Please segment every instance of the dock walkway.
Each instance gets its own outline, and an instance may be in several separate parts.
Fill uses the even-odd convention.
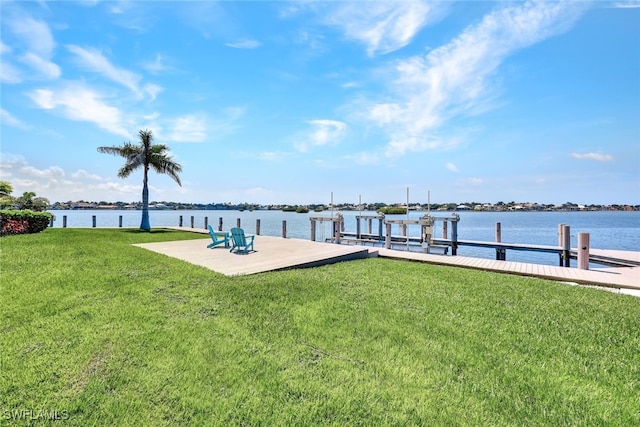
[[[595,268],[590,270],[546,265],[459,256],[448,256],[378,248],[317,242],[300,239],[293,239],[260,235],[255,238],[256,251],[246,255],[233,254],[223,247],[206,249],[210,239],[202,239],[182,241],[139,244],[137,246],[199,265],[229,276],[248,274],[291,268],[311,267],[336,262],[375,256],[488,271],[541,278],[550,280],[618,289],[622,293],[640,296],[640,267]],[[623,257],[636,260],[640,259],[640,253],[629,251],[611,251],[615,257]],[[182,227],[166,227],[177,230],[208,234],[205,230]],[[610,251],[599,251],[604,254]]]

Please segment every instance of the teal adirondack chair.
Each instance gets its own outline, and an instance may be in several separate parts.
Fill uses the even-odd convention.
[[[206,248],[213,248],[219,245],[224,245],[225,248],[229,248],[229,236],[227,232],[215,231],[211,225],[208,225],[209,233],[212,239],[212,243],[210,243]]]
[[[232,246],[230,252],[243,253],[248,253],[249,250],[254,251],[254,241],[255,235],[245,235],[244,230],[240,228],[231,228],[231,236]]]

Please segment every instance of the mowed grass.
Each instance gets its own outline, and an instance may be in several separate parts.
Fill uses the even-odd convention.
[[[61,423],[65,425],[508,425],[520,426],[561,425],[640,425],[640,298],[534,279],[376,258],[307,269],[229,278],[193,265],[139,248],[130,244],[204,237],[183,232],[158,230],[148,233],[124,229],[49,229],[39,234],[1,238],[0,341],[1,345],[0,418],[10,425]]]

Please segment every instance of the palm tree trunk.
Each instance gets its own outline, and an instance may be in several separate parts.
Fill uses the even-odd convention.
[[[149,212],[149,198],[147,180],[147,166],[144,169],[143,185],[142,200],[143,204],[142,213],[142,219],[140,227],[141,231],[150,231],[151,227],[150,225]]]

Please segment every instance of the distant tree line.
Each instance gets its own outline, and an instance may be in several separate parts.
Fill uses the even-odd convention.
[[[613,204],[609,205],[593,204],[585,205],[569,202],[557,204],[519,203],[514,201],[508,202],[500,202],[494,204],[476,202],[446,203],[431,203],[430,205],[417,203],[410,203],[410,210],[453,211],[467,210],[476,211],[597,211],[603,210],[618,211],[640,211],[640,205]],[[295,212],[314,211],[318,212],[331,209],[330,204],[271,204],[214,202],[208,203],[182,203],[167,201],[150,201],[148,206],[152,209],[191,210],[227,210],[242,211],[265,210],[281,210]],[[105,201],[91,202],[81,200],[79,201],[56,202],[49,207],[58,210],[75,209],[78,204],[82,204],[89,209],[95,208],[128,209],[142,209],[142,202],[109,202]],[[356,204],[344,203],[334,204],[333,209],[344,211],[379,211],[384,208],[401,208],[406,210],[405,204],[389,204],[382,202]]]

